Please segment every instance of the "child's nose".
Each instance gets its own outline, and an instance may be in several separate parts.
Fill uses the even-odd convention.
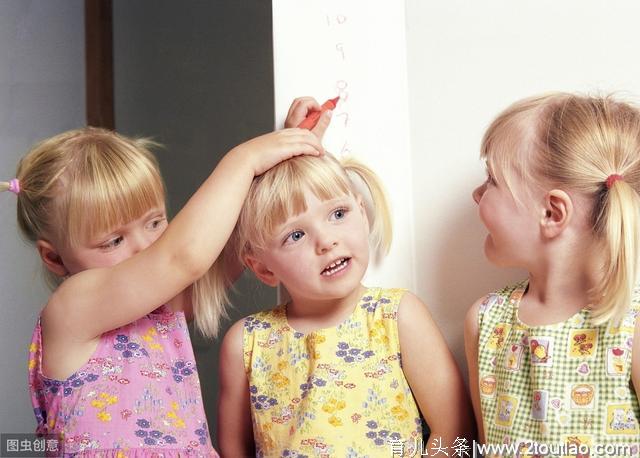
[[[152,242],[152,241],[148,235],[143,233],[137,233],[131,236],[131,243],[133,254],[136,254],[141,251],[148,247]]]
[[[317,244],[317,250],[318,254],[323,254],[329,251],[338,245],[337,239],[329,234],[325,234],[323,237],[318,239]]]
[[[481,184],[483,185],[476,187],[472,193],[472,197],[476,204],[480,204],[479,203],[486,189],[486,183]]]

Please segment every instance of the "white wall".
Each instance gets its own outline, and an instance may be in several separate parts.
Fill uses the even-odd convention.
[[[84,62],[84,25],[82,0],[50,0],[46,1],[2,0],[0,4],[0,174],[4,182],[14,176],[18,161],[34,142],[59,132],[85,125]],[[19,238],[16,220],[16,200],[13,194],[3,192],[0,196],[0,312],[0,345],[3,355],[0,361],[0,433],[26,433],[35,431],[35,421],[27,388],[27,368],[28,346],[37,316],[48,295],[40,274],[40,264],[34,249]]]
[[[394,3],[392,7],[386,7],[384,1],[379,0],[368,2],[364,10],[361,3],[353,1],[329,0],[322,2],[282,0],[273,3],[274,55],[274,78],[276,109],[276,126],[282,126],[292,99],[302,95],[314,95],[321,104],[328,98],[341,97],[333,114],[333,120],[323,140],[325,148],[337,157],[354,157],[366,163],[384,179],[388,196],[393,209],[394,240],[389,254],[381,264],[371,263],[364,279],[365,284],[378,286],[416,288],[413,236],[410,132],[406,67],[405,17],[403,3]]]
[[[384,179],[396,210],[400,206],[402,217],[396,217],[396,241],[413,249],[385,262],[385,275],[373,276],[377,282],[408,286],[428,304],[464,371],[462,331],[465,311],[477,297],[525,276],[523,272],[496,269],[484,259],[483,244],[486,233],[477,216],[470,192],[484,180],[484,166],[477,157],[483,131],[499,111],[519,98],[551,90],[582,91],[619,91],[640,94],[640,61],[638,57],[640,5],[630,2],[581,1],[577,0],[531,2],[499,0],[468,1],[384,0],[327,0],[323,2],[282,0],[274,4],[274,51],[277,118],[283,116],[283,107],[293,95],[311,94],[322,100],[335,94],[336,82],[349,77],[351,96],[346,109],[351,112],[352,132],[340,132],[353,144],[351,150],[374,166]],[[399,120],[409,119],[409,133]],[[336,135],[337,126],[331,126],[328,136]],[[404,215],[405,202],[410,202],[409,215]],[[339,125],[343,118],[334,116],[334,123]],[[399,164],[406,173],[395,174]],[[288,80],[279,84],[279,75]]]

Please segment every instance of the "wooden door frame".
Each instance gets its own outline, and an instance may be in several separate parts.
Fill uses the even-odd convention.
[[[113,57],[112,0],[85,0],[85,56],[86,70],[85,74],[86,84],[86,119],[87,125],[106,128],[111,130],[115,128],[114,110]]]

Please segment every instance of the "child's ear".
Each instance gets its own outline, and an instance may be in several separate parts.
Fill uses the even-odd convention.
[[[547,238],[553,238],[561,234],[564,229],[568,226],[573,216],[574,209],[571,197],[565,192],[561,190],[555,189],[550,191],[545,195],[544,202],[544,212],[541,223],[542,234]]]
[[[63,277],[69,274],[69,273],[55,247],[50,242],[40,239],[36,241],[36,247],[41,258],[47,269],[59,277]]]
[[[252,271],[253,271],[257,278],[264,283],[269,286],[276,287],[279,283],[278,279],[273,272],[270,271],[264,263],[254,256],[249,255],[246,256],[244,261],[246,266]]]

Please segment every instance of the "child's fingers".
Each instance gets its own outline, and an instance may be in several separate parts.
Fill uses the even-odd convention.
[[[322,140],[327,128],[329,127],[332,115],[332,110],[325,110],[322,114],[315,127],[311,131],[318,139]]]
[[[297,151],[297,154],[305,154],[324,155],[324,149],[320,141],[314,133],[306,129],[296,128],[287,128],[265,135],[265,140],[270,137],[273,143],[271,147],[275,150],[280,150],[285,154],[290,154]]]
[[[288,129],[291,134],[290,141],[294,142],[298,142],[310,145],[320,153],[320,155],[324,154],[324,149],[320,140],[314,133],[306,129],[294,128],[296,129]]]
[[[324,154],[324,151],[319,143],[308,140],[310,139],[298,138],[291,138],[289,141],[282,145],[281,150],[284,154],[292,156],[296,156],[305,154],[310,155],[319,156]]]
[[[321,108],[318,102],[313,97],[299,97],[301,98],[296,98],[290,107],[286,118],[285,125],[286,128],[296,126],[302,122],[311,111],[319,111]]]
[[[277,131],[258,137],[244,144],[242,149],[249,152],[253,155],[255,162],[254,171],[255,175],[260,175],[278,163],[289,158],[302,155],[322,156],[325,153],[318,138],[307,129],[291,128]]]
[[[320,104],[312,97],[308,96],[300,97],[294,100],[292,107],[294,110],[305,110],[305,116],[308,111],[319,111],[321,108]]]
[[[298,156],[303,155],[308,155],[319,156],[323,153],[319,149],[307,143],[301,142],[303,143],[297,143],[290,145],[293,147],[289,151],[290,157]]]
[[[299,104],[299,99],[295,99],[292,103],[288,111],[285,121],[285,128],[291,127],[293,127],[287,124],[290,123],[293,113],[295,112],[296,108]]]

